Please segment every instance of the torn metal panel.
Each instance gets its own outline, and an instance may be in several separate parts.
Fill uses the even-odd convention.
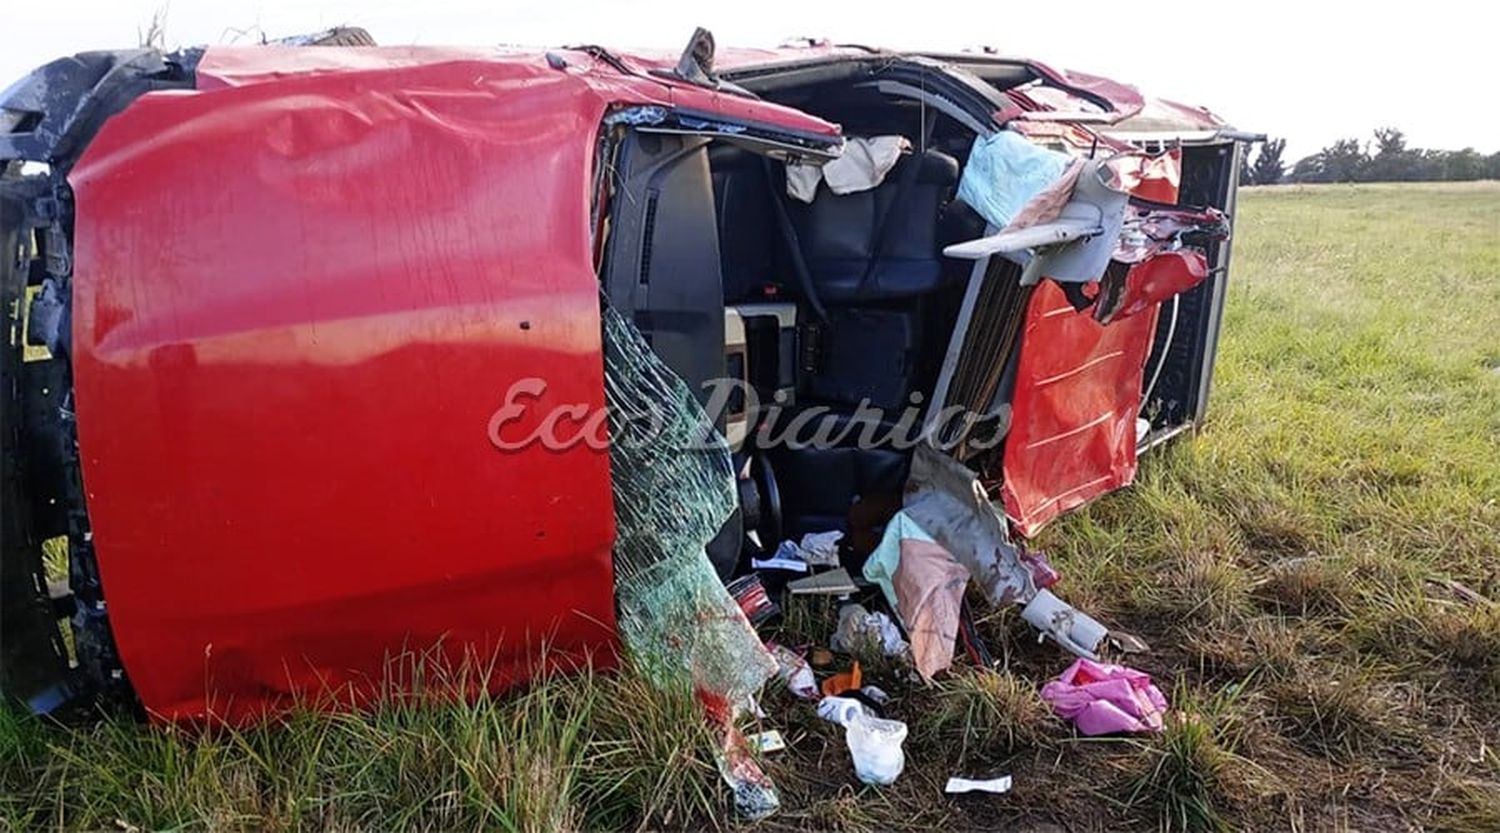
[[[1035,283],[1044,277],[1074,283],[1096,281],[1103,274],[1116,247],[1125,216],[1129,194],[1117,188],[1105,161],[1087,160],[1074,188],[1071,198],[1061,209],[1059,219],[1083,224],[1098,229],[1097,233],[1057,245],[1039,249],[1032,260],[1026,264],[1026,274],[1022,282]]]
[[[1201,252],[1194,250],[1180,250],[1160,253],[1138,263],[1126,266],[1117,262],[1106,272],[1093,306],[1095,319],[1104,324],[1157,309],[1161,303],[1195,287],[1208,275],[1207,261]]]
[[[1145,362],[1156,323],[1156,309],[1102,326],[1088,311],[1077,311],[1057,284],[1046,280],[1035,290],[1028,309],[1012,402],[1012,420],[1003,455],[1005,509],[1023,535],[1032,536],[1054,517],[1133,480],[1136,469],[1136,417],[1139,411]]]

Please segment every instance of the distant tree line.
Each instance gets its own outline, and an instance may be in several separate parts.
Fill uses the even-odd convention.
[[[1272,139],[1262,143],[1254,160],[1242,168],[1242,184],[1271,184],[1284,181],[1317,183],[1342,182],[1458,181],[1500,178],[1500,151],[1486,156],[1471,147],[1455,151],[1408,148],[1403,132],[1395,128],[1382,128],[1375,131],[1373,141],[1362,143],[1356,139],[1339,140],[1288,167],[1284,159],[1285,139]]]

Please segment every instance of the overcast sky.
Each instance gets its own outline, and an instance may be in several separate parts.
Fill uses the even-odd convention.
[[[1116,2],[1020,3],[1009,0],[860,4],[771,0],[738,3],[554,0],[522,6],[489,0],[303,0],[227,0],[211,3],[176,0],[166,10],[167,46],[259,41],[345,23],[365,26],[380,44],[556,44],[590,42],[619,46],[681,46],[696,24],[712,28],[720,44],[771,45],[794,36],[828,37],[840,42],[953,49],[991,44],[1003,52],[1128,81],[1150,94],[1208,106],[1239,127],[1288,138],[1292,159],[1342,137],[1367,138],[1375,126],[1400,126],[1414,146],[1500,150],[1500,111],[1487,88],[1500,79],[1500,48],[1489,4],[1433,0],[1410,5],[1276,0],[1206,3]],[[54,57],[84,50],[132,45],[162,0],[10,0],[0,28],[0,87]]]

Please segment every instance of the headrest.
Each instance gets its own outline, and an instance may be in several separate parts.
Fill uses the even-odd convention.
[[[959,164],[955,158],[945,153],[935,150],[930,150],[920,154],[914,152],[903,156],[884,181],[889,184],[899,179],[906,165],[920,164],[916,181],[920,183],[947,186],[956,183],[959,177]]]

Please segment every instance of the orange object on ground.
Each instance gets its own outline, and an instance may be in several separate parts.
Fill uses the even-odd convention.
[[[821,690],[824,696],[832,697],[837,696],[849,691],[860,689],[862,684],[862,675],[859,663],[856,659],[849,671],[833,675],[822,683]]]

